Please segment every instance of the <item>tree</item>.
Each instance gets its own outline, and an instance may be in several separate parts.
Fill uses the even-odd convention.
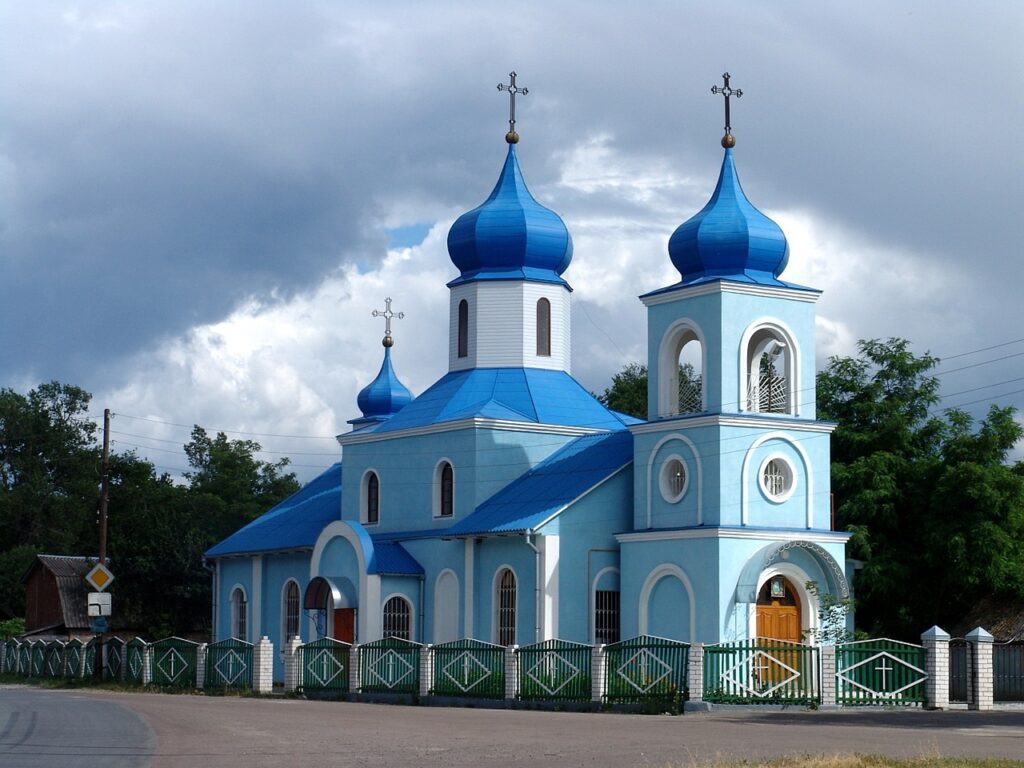
[[[647,366],[634,362],[626,364],[621,371],[613,375],[612,384],[597,398],[608,408],[646,421],[648,414],[648,373]],[[688,362],[679,366],[678,386],[680,404],[687,404],[680,411],[688,412],[692,404],[701,402],[702,382],[700,376]]]

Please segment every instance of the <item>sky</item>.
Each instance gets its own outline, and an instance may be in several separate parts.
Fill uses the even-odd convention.
[[[1017,2],[604,2],[317,2],[303,1],[0,2],[0,386],[23,392],[50,379],[76,384],[93,393],[93,415],[112,409],[114,450],[137,452],[176,477],[189,467],[181,450],[193,425],[261,443],[267,461],[289,456],[300,479],[309,479],[341,456],[334,438],[358,413],[355,396],[381,366],[383,324],[370,313],[394,299],[394,365],[403,382],[418,394],[447,372],[448,282],[457,275],[445,248],[453,219],[486,199],[504,161],[509,99],[495,88],[514,69],[529,93],[517,100],[520,165],[533,195],[564,218],[576,246],[566,278],[573,287],[573,374],[589,390],[601,393],[621,366],[646,356],[646,314],[637,295],[677,282],[666,241],[712,194],[721,161],[722,98],[709,92],[727,70],[744,96],[731,102],[736,164],[749,200],[783,226],[791,249],[784,279],[824,290],[818,309],[817,362],[855,353],[858,339],[906,337],[915,353],[938,355],[944,407],[960,406],[980,419],[992,404],[1024,406],[1021,215],[1024,171],[1024,4]]]

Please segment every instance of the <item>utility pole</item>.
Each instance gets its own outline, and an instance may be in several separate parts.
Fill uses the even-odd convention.
[[[99,564],[106,566],[107,529],[107,512],[109,492],[109,453],[110,431],[110,408],[104,408],[101,488],[98,517],[99,527]],[[94,678],[99,681],[103,680],[104,666],[104,650],[105,633],[100,633],[97,638],[94,666]]]

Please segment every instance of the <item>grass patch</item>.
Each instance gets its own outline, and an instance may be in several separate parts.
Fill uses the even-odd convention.
[[[877,755],[843,754],[833,755],[807,755],[755,760],[718,761],[711,763],[678,764],[675,768],[1024,768],[1024,761],[996,758],[924,756],[913,758],[896,758]]]

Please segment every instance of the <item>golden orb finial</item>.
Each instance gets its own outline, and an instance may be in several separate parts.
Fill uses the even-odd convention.
[[[721,140],[722,147],[728,149],[734,147],[736,143],[735,137],[730,133],[726,133]]]
[[[385,335],[382,340],[382,344],[385,348],[389,348],[393,346],[394,342],[393,338],[389,335]]]
[[[508,144],[514,144],[518,143],[519,139],[519,134],[515,131],[510,131],[506,134],[505,139]]]

